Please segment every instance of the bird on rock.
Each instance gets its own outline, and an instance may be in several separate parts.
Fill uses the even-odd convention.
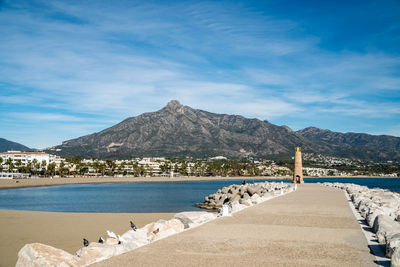
[[[117,239],[117,237],[115,233],[107,230],[107,234],[109,237]]]
[[[87,239],[83,238],[83,243],[84,247],[87,247],[89,245],[89,241]]]
[[[98,243],[103,244],[104,242],[104,240],[101,236],[98,241]]]
[[[135,224],[131,221],[130,220],[130,225],[132,229],[132,230],[136,231],[137,228]]]

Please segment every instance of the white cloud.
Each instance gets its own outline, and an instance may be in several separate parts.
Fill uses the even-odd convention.
[[[28,120],[33,121],[31,120],[38,121],[81,121],[84,119],[79,117],[74,116],[61,114],[46,113],[42,113],[22,112],[10,112],[12,113],[8,113],[8,116],[21,119]]]

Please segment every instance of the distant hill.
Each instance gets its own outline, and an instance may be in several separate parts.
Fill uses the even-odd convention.
[[[22,151],[34,151],[34,149],[32,149],[21,144],[7,140],[3,138],[0,138],[0,152],[6,152],[11,150]]]
[[[320,129],[315,127],[309,127],[295,132],[315,143],[328,148],[332,154],[343,157],[362,159],[371,159],[380,160],[385,159],[387,160],[400,159],[400,138],[386,135],[373,135],[362,133],[345,133],[333,132],[329,130]]]
[[[207,157],[221,155],[232,157],[241,157],[249,155],[258,156],[269,156],[292,155],[295,146],[301,146],[303,152],[313,152],[330,155],[346,155],[352,158],[375,159],[400,159],[400,138],[389,136],[376,136],[364,134],[338,133],[311,127],[296,132],[285,126],[279,126],[257,119],[250,119],[237,115],[216,114],[182,105],[177,101],[173,100],[160,110],[129,118],[103,131],[63,142],[61,145],[52,148],[50,152],[65,156],[74,156],[104,158],[130,158],[140,156],[182,156]]]

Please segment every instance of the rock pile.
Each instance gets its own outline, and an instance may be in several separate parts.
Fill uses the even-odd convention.
[[[346,191],[350,197],[355,207],[375,233],[379,243],[386,245],[386,256],[391,259],[391,266],[396,267],[400,267],[400,195],[387,190],[376,188],[370,189],[367,187],[353,184],[331,183],[324,183],[324,185],[341,189]]]
[[[39,266],[43,267],[58,266],[86,266],[135,249],[161,239],[208,222],[217,218],[218,214],[214,212],[209,212],[202,211],[198,212],[184,212],[176,214],[172,219],[167,221],[163,220],[148,224],[139,229],[129,231],[120,236],[110,232],[108,237],[104,243],[91,242],[87,247],[83,247],[77,251],[74,255],[60,249],[38,243],[26,244],[19,252],[16,267],[29,266],[34,267]],[[234,185],[221,189],[216,193],[206,197],[207,202],[203,207],[209,209],[217,209],[227,204],[229,209],[228,213],[233,213],[281,194],[293,191],[295,187],[279,183],[257,183],[250,185]]]
[[[65,251],[53,247],[38,243],[26,244],[19,252],[16,267],[30,266],[33,267],[39,266],[43,267],[58,266],[86,266],[109,258],[132,250],[158,240],[183,231],[186,229],[195,227],[217,218],[217,214],[208,212],[182,212],[175,215],[173,219],[167,221],[163,220],[148,224],[142,228],[135,231],[131,230],[116,238],[110,237],[102,244],[96,242],[92,242],[86,247],[80,249],[73,255]]]
[[[217,192],[206,197],[205,198],[203,203],[196,204],[198,207],[210,210],[218,210],[224,205],[234,206],[238,206],[238,204],[248,206],[259,203],[280,194],[286,193],[294,189],[293,185],[271,182],[263,182],[259,183],[240,185],[231,185],[218,190]]]

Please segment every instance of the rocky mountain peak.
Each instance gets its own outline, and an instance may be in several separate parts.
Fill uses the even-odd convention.
[[[178,100],[172,100],[165,106],[164,110],[168,110],[175,113],[179,113],[183,114],[184,112],[184,108],[185,106],[181,104]]]
[[[400,158],[400,138],[396,137],[348,133],[338,133],[311,127],[294,132],[288,126],[278,126],[268,122],[255,119],[248,119],[242,116],[211,113],[185,106],[176,100],[171,100],[165,107],[156,112],[151,112],[127,119],[118,124],[100,132],[70,140],[57,147],[59,156],[72,156],[125,159],[134,156],[162,156],[173,157],[180,156],[209,157],[219,155],[231,157],[242,157],[248,155],[247,151],[255,156],[265,157],[273,155],[280,155],[291,156],[295,146],[301,146],[303,151],[309,153],[319,153],[354,158],[362,158],[366,159],[375,158],[392,160]]]
[[[170,109],[175,109],[183,107],[183,105],[177,100],[173,100],[169,101],[166,107]]]

